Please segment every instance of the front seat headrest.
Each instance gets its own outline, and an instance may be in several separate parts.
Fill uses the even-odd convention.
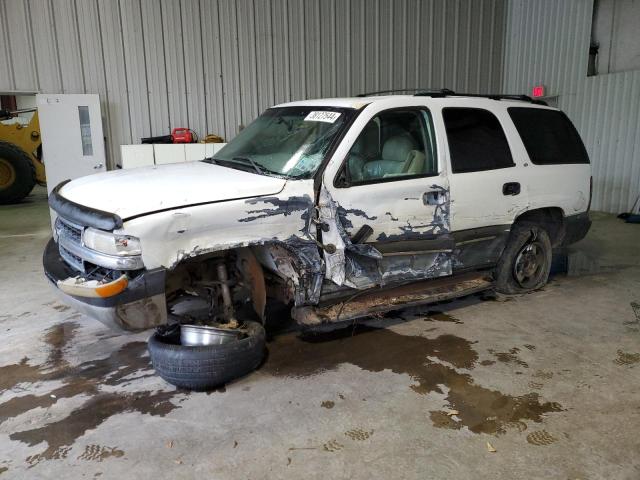
[[[382,156],[383,160],[387,160],[399,162],[405,162],[410,152],[416,149],[415,141],[407,134],[401,134],[390,138],[385,143],[383,147]]]

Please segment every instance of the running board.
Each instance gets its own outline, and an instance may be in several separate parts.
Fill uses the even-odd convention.
[[[429,304],[460,297],[486,290],[493,286],[491,276],[485,273],[471,273],[453,277],[426,280],[384,290],[366,290],[351,296],[344,300],[321,306],[315,306],[293,307],[292,316],[300,325],[319,325],[325,323],[335,323],[402,308]]]

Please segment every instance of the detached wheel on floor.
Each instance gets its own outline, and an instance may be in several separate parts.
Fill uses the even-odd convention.
[[[508,242],[495,271],[496,291],[503,294],[518,294],[530,292],[542,288],[547,282],[551,268],[552,254],[552,248],[550,239],[546,230],[537,224],[525,222],[513,224]]]
[[[265,348],[265,331],[262,325],[256,322],[245,322],[244,337],[223,344],[199,346],[186,346],[180,344],[180,331],[178,327],[168,334],[154,333],[148,341],[148,347],[152,363],[158,375],[166,381],[178,387],[198,391],[209,390],[222,385],[229,381],[247,374],[259,366],[264,356]]]

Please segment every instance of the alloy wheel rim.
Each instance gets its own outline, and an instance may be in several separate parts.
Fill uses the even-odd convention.
[[[533,287],[539,282],[544,270],[545,259],[543,245],[537,240],[532,240],[524,245],[519,252],[514,263],[513,271],[514,277],[518,283],[523,288],[529,288]]]

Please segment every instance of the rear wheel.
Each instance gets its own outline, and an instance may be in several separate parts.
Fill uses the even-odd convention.
[[[536,290],[544,286],[547,282],[551,266],[552,254],[552,248],[550,239],[546,230],[537,224],[524,222],[514,224],[507,244],[496,269],[495,275],[497,292],[505,294],[514,294],[525,293]]]
[[[18,202],[28,195],[35,186],[36,180],[35,169],[28,154],[18,147],[8,142],[0,142],[0,204],[5,204]]]

